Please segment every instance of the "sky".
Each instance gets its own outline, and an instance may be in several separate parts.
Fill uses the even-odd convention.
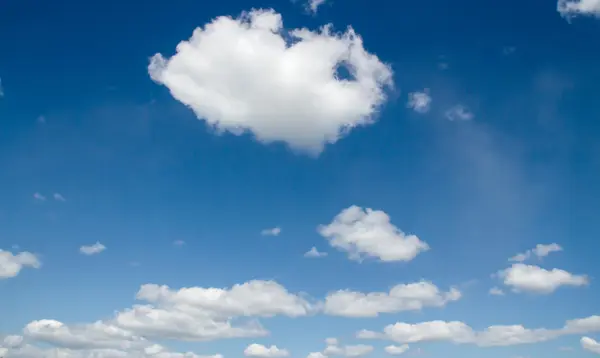
[[[600,260],[600,140],[600,2],[596,0],[511,0],[495,3],[470,0],[416,2],[379,0],[224,0],[216,2],[178,0],[143,3],[129,0],[77,1],[2,0],[0,10],[0,358],[220,358],[247,357],[270,358],[398,357],[580,358],[600,356]]]

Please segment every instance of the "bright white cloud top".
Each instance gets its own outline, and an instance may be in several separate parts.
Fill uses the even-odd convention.
[[[85,245],[80,247],[80,253],[90,256],[91,255],[95,255],[100,253],[106,250],[106,246],[100,243],[101,242],[97,242],[91,245]]]
[[[504,270],[498,272],[498,276],[502,278],[505,285],[512,288],[516,292],[527,292],[541,294],[548,294],[553,292],[562,286],[571,286],[578,287],[588,285],[589,281],[588,277],[584,275],[578,275],[559,269],[555,269],[547,270],[537,266],[518,263]]]
[[[248,346],[244,351],[244,355],[248,357],[273,358],[289,357],[290,353],[285,349],[281,349],[274,345],[267,347],[263,345],[254,343]]]
[[[580,341],[582,348],[590,352],[595,353],[600,355],[600,343],[599,343],[595,340],[589,337],[582,337]]]
[[[334,143],[354,128],[373,123],[376,112],[386,100],[385,88],[393,85],[391,68],[379,60],[377,56],[366,51],[361,38],[352,28],[341,34],[334,33],[331,26],[325,26],[316,31],[305,29],[284,30],[281,15],[271,10],[253,10],[235,18],[222,16],[194,31],[190,40],[179,43],[176,54],[169,58],[157,53],[153,58],[148,69],[153,80],[167,87],[175,99],[190,107],[198,117],[219,132],[228,132],[239,135],[250,131],[259,142],[285,142],[293,149],[314,154],[319,154],[327,143]],[[339,66],[347,68],[352,78],[340,78],[336,72]]]
[[[20,273],[23,268],[38,268],[42,265],[37,256],[29,252],[22,252],[15,254],[9,251],[5,251],[0,248],[0,280],[3,279],[12,278],[16,276]]]
[[[401,261],[412,261],[419,253],[429,250],[428,244],[422,241],[415,235],[407,235],[391,223],[390,218],[385,212],[378,210],[364,209],[355,205],[341,211],[330,224],[318,226],[318,233],[327,239],[332,247],[348,253],[350,259],[359,261],[367,257],[376,258],[384,262]]]
[[[557,9],[560,14],[564,17],[568,19],[578,16],[587,16],[600,17],[600,0],[558,0],[557,5]]]
[[[415,92],[409,93],[408,98],[407,107],[413,109],[415,112],[423,114],[429,112],[431,105],[432,99],[427,89],[423,90],[425,91],[419,92]]]
[[[555,243],[550,244],[539,244],[534,248],[523,253],[520,253],[510,258],[509,261],[522,262],[528,259],[533,255],[540,259],[545,257],[549,255],[550,253],[563,251],[563,248],[559,245]]]

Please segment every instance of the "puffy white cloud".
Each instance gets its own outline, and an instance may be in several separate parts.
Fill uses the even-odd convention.
[[[422,241],[415,235],[407,235],[390,222],[390,217],[383,211],[362,208],[357,206],[352,206],[341,211],[330,224],[318,226],[318,232],[327,239],[332,247],[348,253],[350,259],[359,261],[366,257],[373,257],[385,262],[398,261],[411,261],[420,253],[429,249],[428,244]]]
[[[177,45],[177,53],[169,59],[158,53],[152,58],[148,70],[153,80],[168,87],[173,97],[191,108],[197,116],[219,132],[229,132],[237,136],[250,131],[258,141],[265,143],[279,141],[287,143],[291,148],[313,154],[319,154],[327,143],[334,143],[354,128],[371,124],[378,109],[386,100],[385,88],[393,85],[391,68],[365,49],[361,38],[351,27],[343,34],[335,34],[329,24],[317,31],[306,29],[284,30],[281,15],[272,10],[253,10],[235,18],[222,16],[194,31],[191,38]],[[340,78],[337,73],[338,67],[345,67],[352,78]]]
[[[600,331],[600,316],[591,316],[586,318],[570,320],[560,329],[548,329],[544,328],[530,329],[526,328],[521,325],[499,325],[491,326],[481,331],[476,331],[466,324],[459,321],[431,321],[412,324],[399,322],[395,324],[386,326],[382,332],[363,330],[356,333],[357,338],[366,339],[380,339],[389,340],[404,344],[431,341],[444,341],[461,344],[473,344],[483,347],[519,345],[548,341],[566,335],[591,333]]]
[[[5,337],[4,336],[3,342],[0,346],[11,348],[17,347],[21,345],[23,341],[23,336],[17,335],[9,335]]]
[[[564,17],[570,19],[577,16],[589,16],[600,17],[600,0],[558,0],[557,5],[557,9],[560,14]]]
[[[309,0],[307,4],[307,6],[308,10],[314,14],[316,14],[318,10],[319,7],[324,4],[327,0]]]
[[[584,286],[588,284],[588,278],[584,275],[575,275],[569,272],[559,269],[547,270],[537,266],[529,265],[519,263],[513,265],[509,268],[498,272],[499,277],[503,278],[505,285],[511,287],[517,292],[529,292],[541,294],[548,294],[553,292],[561,286]]]
[[[582,337],[580,341],[582,348],[588,351],[595,353],[600,354],[600,343],[589,337]]]
[[[5,349],[4,355],[0,355],[4,358],[98,358],[223,358],[221,354],[209,355],[198,355],[192,352],[181,353],[177,352],[172,352],[161,346],[155,344],[142,350],[112,349],[81,349],[59,348],[42,348],[28,344],[21,347],[9,349]]]
[[[321,352],[312,352],[307,355],[307,358],[329,358]]]
[[[429,95],[429,91],[430,90],[426,89],[422,92],[415,92],[409,93],[408,98],[407,107],[412,109],[418,113],[427,113],[430,109],[431,104],[432,100],[431,96]]]
[[[277,357],[289,357],[289,352],[285,349],[281,349],[274,345],[272,345],[269,347],[259,344],[253,343],[248,346],[244,351],[244,355],[250,357],[274,358]]]
[[[328,345],[322,353],[326,356],[332,356],[355,357],[360,357],[368,354],[372,352],[374,348],[369,345],[360,344],[358,345],[350,345],[344,346],[332,345]]]
[[[278,236],[281,232],[282,231],[280,227],[272,227],[274,228],[265,229],[261,231],[261,235],[266,236]]]
[[[445,112],[445,116],[448,120],[453,121],[465,121],[470,120],[474,118],[474,114],[466,107],[462,105],[454,105],[456,106],[452,107]]]
[[[54,200],[64,202],[66,201],[66,198],[62,195],[59,193],[54,193],[53,196]]]
[[[326,340],[325,341],[328,346],[334,346],[339,344],[339,342],[337,338],[329,337],[331,338],[326,338]]]
[[[47,198],[43,195],[37,192],[33,194],[33,198],[36,200],[41,201],[45,201],[46,199]]]
[[[304,257],[311,258],[320,258],[325,257],[329,254],[326,252],[322,252],[318,251],[316,247],[313,246],[311,249],[304,254]]]
[[[461,293],[456,288],[452,288],[447,292],[442,292],[433,283],[422,281],[414,283],[397,285],[391,288],[389,292],[379,292],[365,293],[346,290],[338,291],[328,294],[325,300],[324,312],[331,315],[354,317],[375,317],[383,313],[394,313],[403,311],[420,310],[425,307],[440,307],[445,305],[446,303],[460,299]]]
[[[384,347],[385,352],[391,355],[399,355],[403,354],[409,350],[409,346],[408,344],[404,344],[399,346],[393,345],[391,345]]]
[[[104,251],[106,248],[104,245],[99,242],[97,242],[91,245],[85,245],[80,247],[80,253],[81,253],[85,255],[91,255],[98,254]]]
[[[501,296],[505,295],[504,291],[497,287],[493,287],[489,290],[489,294],[492,295]]]
[[[550,253],[563,251],[563,248],[559,245],[555,243],[546,245],[544,244],[538,244],[534,249],[528,250],[524,253],[520,253],[510,258],[509,257],[509,261],[522,262],[526,260],[532,256],[530,255],[535,255],[536,257],[541,258],[548,256]]]
[[[5,279],[14,277],[18,275],[22,269],[26,267],[35,268],[39,268],[41,264],[37,256],[29,252],[21,252],[16,255],[9,251],[5,251],[0,248],[0,279]]]

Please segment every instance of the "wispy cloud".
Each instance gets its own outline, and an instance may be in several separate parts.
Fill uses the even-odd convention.
[[[41,201],[45,201],[46,199],[47,198],[38,192],[37,192],[33,194],[33,198],[36,200]]]
[[[318,8],[326,2],[328,0],[309,0],[307,4],[307,10],[312,13],[315,14],[318,12]]]
[[[53,196],[54,200],[64,202],[66,201],[65,197],[63,196],[59,193],[54,193]]]
[[[266,236],[278,236],[281,232],[282,231],[280,227],[275,227],[273,228],[265,229],[261,231],[261,235]]]
[[[329,254],[326,252],[319,252],[317,248],[313,246],[311,249],[304,254],[304,257],[309,258],[320,258],[325,257]]]
[[[460,105],[456,105],[449,109],[445,112],[445,116],[448,120],[453,121],[466,121],[471,120],[474,118],[474,114],[466,107],[462,105],[458,104]]]
[[[85,255],[93,255],[98,254],[106,250],[106,247],[102,244],[100,242],[96,242],[95,244],[87,246],[85,245],[80,247],[80,253],[84,254]]]
[[[185,245],[185,241],[181,240],[175,240],[173,243],[173,245],[177,247],[181,247]]]

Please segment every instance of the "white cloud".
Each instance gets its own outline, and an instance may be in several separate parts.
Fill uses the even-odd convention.
[[[482,331],[476,331],[466,324],[459,321],[432,321],[413,324],[399,322],[395,324],[386,326],[382,332],[363,330],[356,333],[357,338],[366,339],[383,339],[405,344],[432,341],[443,341],[461,344],[472,344],[483,347],[516,345],[543,342],[567,335],[582,334],[600,331],[600,316],[591,316],[586,318],[567,321],[563,327],[558,329],[548,329],[544,328],[532,329],[525,328],[521,325],[501,325],[491,326]]]
[[[429,91],[430,90],[426,89],[422,92],[413,92],[408,94],[408,98],[407,107],[412,109],[418,113],[427,113],[430,109],[431,104],[432,100],[431,96],[429,95]]]
[[[322,352],[312,352],[307,355],[307,358],[329,358],[322,353]]]
[[[173,97],[191,108],[197,116],[219,132],[229,132],[235,135],[251,132],[260,143],[285,142],[293,149],[313,154],[319,154],[327,143],[335,143],[354,128],[371,124],[378,109],[386,100],[385,88],[393,85],[391,68],[364,49],[361,37],[350,28],[344,34],[334,34],[330,24],[315,32],[307,29],[283,30],[281,15],[272,10],[253,10],[235,19],[223,16],[194,31],[191,38],[178,44],[177,53],[169,59],[158,53],[152,58],[148,70],[153,80],[168,87]],[[352,75],[352,79],[337,78],[336,70],[339,66],[346,67]]]
[[[511,287],[517,292],[529,292],[541,294],[548,294],[553,292],[561,286],[584,286],[588,284],[588,278],[584,275],[575,275],[569,272],[559,269],[547,270],[536,266],[517,263],[506,269],[498,272],[498,276],[502,278],[505,285]]]
[[[304,254],[304,257],[309,258],[320,258],[325,257],[329,254],[326,252],[319,252],[316,247],[313,246],[311,249]]]
[[[466,107],[462,105],[455,105],[455,106],[449,109],[445,112],[445,116],[448,120],[453,121],[464,121],[471,120],[474,118],[474,114]]]
[[[536,257],[541,258],[548,256],[550,253],[563,251],[563,248],[559,245],[555,243],[546,245],[544,244],[537,244],[536,247],[523,253],[520,253],[510,258],[509,257],[509,261],[518,262],[522,262],[526,260],[532,256],[530,255],[535,255]]]
[[[244,355],[250,357],[272,358],[283,357],[289,357],[289,352],[285,349],[281,349],[274,345],[272,345],[269,347],[259,344],[253,343],[248,346],[244,351]]]
[[[41,264],[37,256],[29,252],[21,252],[16,255],[9,251],[5,251],[0,248],[0,280],[14,277],[18,275],[22,269],[26,267],[35,268],[39,268]]]
[[[489,290],[489,294],[492,295],[501,296],[505,295],[504,291],[497,287],[493,287]]]
[[[374,348],[369,345],[358,344],[360,345],[350,345],[344,346],[332,345],[328,345],[323,352],[324,355],[329,357],[330,356],[355,357],[360,357],[368,354],[372,352]]]
[[[415,235],[407,235],[390,222],[390,217],[383,211],[362,208],[357,206],[352,206],[341,211],[330,224],[318,226],[318,233],[326,238],[332,247],[348,253],[350,259],[359,261],[366,257],[373,257],[385,262],[398,261],[411,261],[420,253],[429,249],[428,244],[422,241]]]
[[[600,354],[600,343],[589,337],[582,337],[580,341],[582,348],[588,351],[598,354]]]
[[[324,311],[326,314],[351,317],[375,317],[383,313],[395,313],[403,311],[420,310],[425,307],[441,307],[452,301],[460,300],[461,294],[456,288],[452,288],[447,292],[441,292],[434,284],[424,281],[407,284],[400,284],[391,288],[389,292],[379,292],[365,293],[346,290],[338,291],[328,294],[325,300]]]
[[[339,344],[339,342],[337,338],[329,337],[331,338],[326,338],[325,343],[329,346],[334,346]]]
[[[564,17],[568,19],[578,16],[587,16],[600,17],[600,0],[558,0],[557,5],[557,9],[560,14]]]
[[[46,199],[46,197],[41,194],[37,192],[33,194],[33,198],[36,200],[41,201],[45,201]]]
[[[67,200],[59,193],[54,193],[53,196],[54,200],[64,202]]]
[[[387,346],[384,348],[385,352],[391,355],[399,355],[403,354],[409,350],[409,346],[408,344],[404,344],[400,346],[392,345]]]
[[[80,247],[80,253],[84,254],[85,255],[91,255],[98,254],[104,251],[106,248],[104,245],[99,242],[94,243],[96,244],[89,245],[85,245]]]
[[[265,229],[261,231],[261,235],[266,236],[278,236],[281,232],[282,231],[280,227],[275,227],[271,228]]]
[[[309,0],[307,4],[307,6],[308,10],[314,14],[316,14],[318,10],[319,7],[324,4],[327,0]]]
[[[12,348],[17,347],[21,345],[23,341],[23,336],[17,335],[9,335],[5,337],[4,336],[3,342],[0,346],[3,346],[8,348]]]

